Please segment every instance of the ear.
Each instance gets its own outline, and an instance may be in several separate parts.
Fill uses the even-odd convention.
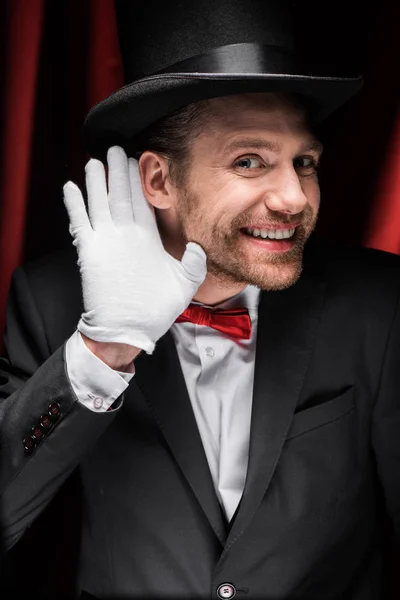
[[[145,151],[141,156],[139,160],[139,170],[144,194],[146,198],[154,207],[162,209],[170,208],[174,202],[174,189],[169,180],[169,167],[167,159],[156,153],[149,151]]]

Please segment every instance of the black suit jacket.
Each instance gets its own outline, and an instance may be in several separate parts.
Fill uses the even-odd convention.
[[[379,251],[338,246],[315,239],[307,245],[304,271],[298,283],[285,291],[261,293],[254,382],[249,464],[243,496],[232,523],[226,523],[218,503],[173,340],[168,331],[159,341],[152,356],[142,353],[136,360],[136,374],[123,397],[118,399],[112,411],[98,415],[79,404],[67,377],[64,352],[65,342],[75,329],[82,309],[79,275],[73,251],[44,258],[16,270],[10,291],[6,343],[9,360],[3,362],[0,410],[1,436],[0,498],[3,541],[6,550],[16,545],[30,525],[36,520],[72,472],[79,468],[82,491],[82,513],[76,590],[101,598],[217,598],[217,587],[227,581],[235,586],[237,600],[287,598],[369,600],[384,598],[383,533],[386,514],[400,534],[400,258]],[[22,441],[55,401],[61,414],[30,454],[25,453]]]

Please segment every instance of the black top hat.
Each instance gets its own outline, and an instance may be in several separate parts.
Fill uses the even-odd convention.
[[[361,88],[362,78],[359,74],[347,75],[335,73],[323,66],[306,64],[295,50],[293,30],[293,2],[285,0],[183,0],[150,2],[129,0],[115,0],[116,17],[122,58],[127,84],[93,107],[87,115],[84,125],[84,137],[89,154],[104,161],[108,147],[115,145],[132,148],[136,136],[159,119],[180,108],[203,99],[249,92],[289,92],[303,95],[308,103],[313,121],[318,124],[345,102]]]

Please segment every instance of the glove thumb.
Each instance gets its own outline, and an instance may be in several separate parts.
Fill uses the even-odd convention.
[[[194,242],[190,242],[186,244],[186,250],[181,260],[181,264],[184,270],[186,277],[191,281],[200,285],[206,277],[207,273],[207,258],[206,254],[200,245]]]

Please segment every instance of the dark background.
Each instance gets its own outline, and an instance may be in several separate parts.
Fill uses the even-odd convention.
[[[7,0],[0,4],[0,35],[3,42],[0,53],[0,81],[5,82],[0,97],[1,120],[0,141],[0,231],[2,244],[0,254],[0,308],[3,328],[5,301],[12,270],[18,264],[71,244],[67,216],[62,200],[62,185],[70,178],[83,189],[85,162],[89,159],[82,145],[81,128],[86,113],[93,104],[122,84],[122,72],[115,43],[116,35],[111,0]],[[400,253],[400,190],[393,187],[393,168],[400,170],[400,150],[396,158],[394,134],[399,125],[400,71],[398,64],[400,56],[399,32],[400,2],[396,0],[366,3],[360,0],[332,2],[310,0],[296,3],[298,42],[302,52],[313,61],[327,62],[343,68],[348,72],[364,73],[365,81],[362,91],[329,119],[318,132],[325,146],[320,175],[322,200],[318,230],[328,237]],[[22,593],[31,599],[36,592],[47,593],[50,598],[68,597],[72,592],[74,564],[78,539],[75,524],[79,515],[79,496],[75,475],[61,491],[57,499],[33,526],[9,557],[3,581],[12,597]],[[20,108],[24,96],[18,93],[10,100],[9,95],[14,78],[20,75],[22,86],[28,79],[22,71],[30,56],[24,56],[26,37],[37,25],[41,29],[34,84],[30,136],[24,136],[27,130],[7,127]],[[392,588],[391,598],[400,598],[400,587],[395,571],[400,566],[391,541],[391,530],[388,522],[388,578]],[[384,225],[388,215],[393,226],[389,235]],[[19,25],[24,18],[24,29]]]

